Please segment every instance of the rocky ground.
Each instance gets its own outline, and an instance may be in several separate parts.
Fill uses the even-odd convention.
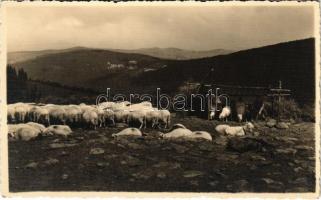
[[[171,191],[194,192],[313,192],[315,188],[314,123],[294,123],[287,127],[274,127],[273,122],[267,126],[265,122],[257,122],[255,132],[245,137],[234,137],[219,136],[213,129],[218,122],[204,120],[192,117],[180,119],[174,118],[172,123],[182,123],[192,130],[202,130],[210,132],[213,137],[213,142],[197,141],[167,141],[158,138],[159,132],[151,129],[144,130],[146,136],[139,138],[128,138],[112,139],[111,134],[123,129],[122,127],[93,130],[74,129],[74,133],[69,138],[53,137],[42,138],[32,141],[9,141],[9,175],[10,191],[14,192],[23,191]]]

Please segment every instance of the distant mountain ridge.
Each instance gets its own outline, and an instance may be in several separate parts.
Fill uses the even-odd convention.
[[[252,49],[244,50],[226,55],[221,55],[205,58],[185,60],[162,59],[146,55],[133,53],[122,53],[109,50],[78,48],[72,50],[56,53],[44,54],[29,60],[13,63],[14,68],[23,68],[31,79],[33,79],[56,82],[64,85],[89,88],[104,92],[108,86],[114,91],[143,93],[154,92],[157,87],[173,93],[186,81],[190,81],[202,83],[203,81],[219,84],[223,84],[245,86],[260,86],[267,87],[270,85],[275,85],[280,80],[282,80],[284,87],[292,90],[293,96],[300,98],[313,99],[315,86],[315,38],[310,38],[301,40],[286,42]],[[214,68],[213,76],[208,79],[211,68]]]
[[[156,47],[152,48],[144,48],[132,50],[113,49],[109,49],[116,52],[129,53],[135,53],[152,56],[155,57],[164,59],[179,60],[185,60],[201,58],[211,57],[219,55],[224,55],[232,53],[234,51],[222,49],[216,49],[204,51],[201,51],[187,50],[176,48],[161,48]]]

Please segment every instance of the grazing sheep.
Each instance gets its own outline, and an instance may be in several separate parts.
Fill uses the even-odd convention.
[[[145,116],[146,112],[141,110],[142,111],[138,111],[139,110],[135,111],[131,111],[128,116],[127,122],[128,124],[133,123],[140,123],[139,128],[140,130],[146,123],[146,118]]]
[[[237,136],[243,136],[245,135],[247,131],[252,132],[252,131],[254,127],[255,126],[251,123],[249,122],[247,123],[243,126],[241,126],[229,127],[225,129],[225,133],[228,135]]]
[[[82,115],[82,111],[80,107],[81,106],[75,105],[68,105],[64,108],[66,112],[66,121],[71,124],[78,124],[80,122]]]
[[[112,133],[112,137],[127,136],[142,136],[142,132],[139,129],[135,128],[127,128],[117,133],[113,134]]]
[[[212,141],[212,137],[208,132],[204,131],[194,131],[192,135],[186,136],[190,139],[203,139],[207,140]]]
[[[50,106],[52,107],[48,107],[49,115],[50,117],[50,121],[54,124],[60,124],[58,123],[66,124],[66,113],[65,109],[61,106]]]
[[[151,124],[152,129],[153,128],[157,125],[158,125],[159,115],[160,114],[158,110],[157,109],[153,109],[151,110],[146,112],[145,116],[146,118],[145,129],[147,125],[147,123]]]
[[[48,127],[43,131],[44,136],[45,135],[58,135],[66,137],[72,133],[72,131],[69,126],[65,125],[52,125]]]
[[[7,118],[9,123],[11,123],[15,121],[15,110],[14,106],[10,105],[8,105],[7,110]]]
[[[25,122],[27,114],[28,113],[27,106],[22,104],[19,104],[19,105],[15,107],[15,118],[17,121],[18,122],[23,122],[21,123]]]
[[[97,113],[98,117],[98,123],[99,127],[101,127],[105,126],[105,113],[103,109],[100,109],[99,107],[93,110]]]
[[[98,120],[99,120],[97,112],[96,112],[93,110],[88,110],[84,112],[82,116],[84,122],[87,126],[88,128],[93,127],[95,130],[98,124]]]
[[[114,110],[114,118],[115,122],[122,123],[127,123],[129,113],[131,113],[127,110]]]
[[[227,119],[230,115],[231,114],[231,110],[229,106],[225,106],[222,110],[222,111],[219,116],[220,121],[221,120],[223,120],[227,121]]]
[[[35,106],[31,108],[30,111],[29,116],[30,114],[30,119],[35,122],[39,122],[50,125],[50,121],[49,112],[46,108],[38,106]]]
[[[224,124],[219,124],[221,125],[217,125],[215,128],[216,132],[220,133],[221,134],[225,134],[226,133],[225,130],[229,127],[231,126]]]
[[[167,128],[170,124],[170,119],[171,115],[169,111],[167,110],[159,110],[159,117],[158,122],[161,123],[165,124],[165,127],[163,128]]]
[[[241,98],[236,103],[235,105],[237,117],[238,121],[241,122],[243,121],[243,116],[245,115],[246,107],[245,103],[243,102]]]
[[[114,111],[113,111],[110,109],[105,109],[104,111],[104,115],[105,123],[104,121],[105,125],[107,122],[112,122],[112,125],[115,125],[115,115]]]

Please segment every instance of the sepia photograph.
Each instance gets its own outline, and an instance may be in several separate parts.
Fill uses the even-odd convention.
[[[77,196],[83,194],[123,194],[134,197],[138,195],[160,194],[164,197],[176,194],[189,194],[231,197],[244,194],[248,197],[268,197],[259,195],[277,195],[273,197],[315,197],[319,194],[320,106],[320,56],[319,45],[320,15],[318,2],[123,2],[115,3],[99,2],[19,2],[2,2],[1,7],[0,57],[1,67],[1,164],[2,192],[6,195],[54,195],[60,192]]]

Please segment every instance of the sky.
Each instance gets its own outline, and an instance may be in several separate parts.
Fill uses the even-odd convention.
[[[199,6],[178,6],[174,5],[152,6],[125,6],[121,5],[87,6],[81,6],[71,5],[67,6],[44,6],[34,5],[6,6],[7,47],[8,51],[25,51],[51,49],[63,49],[77,46],[114,49],[132,49],[158,47],[163,48],[172,47],[193,50],[205,50],[216,49],[239,50],[268,45],[281,42],[313,37],[314,33],[314,11],[312,5],[288,6],[210,6],[206,4]]]

